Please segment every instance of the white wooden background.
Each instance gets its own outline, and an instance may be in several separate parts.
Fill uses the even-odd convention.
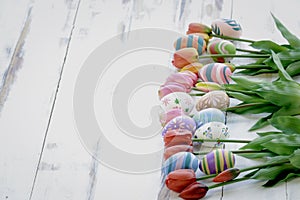
[[[160,188],[160,172],[134,175],[119,172],[108,168],[99,163],[88,153],[81,142],[75,128],[72,103],[73,93],[76,78],[84,61],[95,48],[115,34],[145,27],[165,28],[185,33],[188,23],[198,21],[209,25],[213,19],[222,17],[235,19],[243,26],[243,37],[254,39],[269,39],[279,42],[284,42],[274,25],[269,12],[273,13],[294,33],[300,37],[300,19],[299,15],[300,1],[296,0],[285,1],[279,0],[179,0],[170,1],[156,0],[38,0],[0,0],[0,199],[21,200],[25,199],[40,200],[83,200],[102,199],[151,200],[156,199]],[[260,182],[252,181],[210,191],[205,199],[254,199],[295,200],[300,199],[299,178],[270,189],[263,189]],[[255,134],[246,131],[255,122],[255,116],[244,116],[228,115],[228,123],[232,137],[248,139],[254,138]],[[237,165],[244,166],[254,163],[242,159]],[[158,95],[154,89],[150,96]],[[149,113],[142,106],[142,112]],[[238,148],[232,144],[229,148]]]

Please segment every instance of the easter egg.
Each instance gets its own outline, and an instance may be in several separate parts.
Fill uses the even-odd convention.
[[[210,123],[206,123],[200,127],[195,131],[194,138],[201,139],[225,139],[229,137],[228,127],[222,122],[208,122]],[[221,142],[209,142],[206,141],[202,142],[202,145],[208,147],[221,147],[223,143]]]
[[[217,40],[211,40],[213,41],[209,42],[207,49],[207,52],[212,55],[217,54],[235,54],[236,52],[236,48],[234,44],[229,41],[225,40],[215,39]],[[225,63],[223,62],[228,62],[233,58],[231,57],[225,57],[219,56],[221,57],[213,57],[213,60],[216,62]]]
[[[174,109],[181,109],[185,114],[189,114],[192,110],[194,107],[194,101],[192,97],[188,94],[184,92],[174,92],[164,96],[161,100],[161,106],[164,111],[168,111]]]
[[[215,150],[205,155],[202,159],[200,163],[199,167],[201,171],[208,175],[211,174],[217,174],[229,168],[230,168],[234,167],[235,163],[235,158],[233,153],[229,151],[222,149],[217,149],[219,150]]]
[[[214,82],[220,84],[229,84],[231,80],[230,75],[231,77],[232,73],[229,67],[226,65],[222,63],[211,63],[202,67],[199,71],[199,76],[202,81],[207,82]]]
[[[165,176],[169,174],[171,172],[178,169],[191,169],[195,171],[196,172],[199,168],[199,160],[193,153],[189,152],[179,152],[169,157],[163,164],[162,168],[162,172]]]
[[[194,120],[191,117],[187,116],[178,116],[173,119],[166,124],[162,131],[162,136],[164,136],[167,131],[172,130],[177,130],[175,129],[181,130],[185,130],[189,131],[193,134],[195,132],[196,128],[196,124]]]
[[[213,33],[214,33],[217,35],[233,37],[238,38],[241,36],[242,32],[242,30],[240,24],[235,21],[236,20],[230,19],[226,19],[222,18],[224,19],[218,19],[212,22],[211,26],[212,28]]]
[[[196,105],[197,112],[198,111],[208,108],[216,108],[221,110],[225,109],[229,106],[230,100],[228,95],[224,91],[220,90],[214,90],[216,91],[211,91],[200,97]]]
[[[178,50],[184,48],[190,47],[195,48],[198,52],[199,55],[201,55],[203,51],[204,52],[206,48],[206,44],[205,40],[200,36],[195,34],[192,34],[178,38],[174,43],[174,46],[176,50]]]
[[[195,113],[193,117],[194,121],[195,120],[197,128],[198,128],[204,124],[211,122],[220,122],[225,123],[225,113],[220,110],[216,108],[205,108],[207,109],[199,110],[201,111]]]

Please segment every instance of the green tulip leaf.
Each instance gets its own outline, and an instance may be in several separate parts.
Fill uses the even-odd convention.
[[[274,63],[275,63],[278,68],[279,72],[279,76],[282,80],[286,80],[293,81],[293,80],[289,74],[285,71],[279,58],[272,50],[272,55]]]
[[[269,50],[272,50],[277,53],[281,51],[288,50],[286,47],[282,46],[281,46],[278,44],[272,41],[268,40],[259,40],[261,41],[257,41],[251,44],[250,46],[254,47],[252,48],[263,50],[270,53],[271,51]]]
[[[282,172],[290,170],[292,170],[295,168],[290,164],[282,164],[282,165],[270,167],[261,169],[255,174],[250,178],[261,180],[273,180],[277,178]]]
[[[296,48],[300,48],[300,42],[299,38],[298,38],[289,31],[272,13],[271,14],[275,22],[277,28],[281,33],[284,38],[288,41],[291,46],[291,47]]]
[[[300,149],[296,149],[298,150],[295,150],[293,154],[290,158],[291,159],[289,159],[292,165],[297,168],[300,169]]]
[[[269,120],[272,116],[272,114],[269,115],[258,120],[249,130],[249,131],[253,131],[259,129],[268,125],[269,125],[269,123],[268,118]]]
[[[281,134],[277,134],[274,138],[260,145],[263,147],[264,147],[272,152],[273,152],[280,155],[289,155],[293,153],[296,149],[300,148],[300,135],[296,134],[290,135]]]
[[[281,116],[277,117],[274,117],[269,120],[270,124],[276,128],[282,131],[287,134],[300,134],[300,128],[299,123],[300,125],[300,119],[296,117],[292,116]]]
[[[295,61],[297,62],[294,62],[288,65],[286,69],[287,73],[291,76],[295,76],[300,74],[300,61]]]
[[[259,137],[253,140],[249,143],[239,149],[248,149],[259,150],[259,151],[264,149],[265,147],[261,145],[275,138],[279,138],[281,136],[279,135],[284,135],[282,134],[277,134],[275,135],[269,135],[261,137]]]

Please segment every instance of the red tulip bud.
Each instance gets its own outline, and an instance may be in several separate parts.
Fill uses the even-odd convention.
[[[198,62],[194,62],[196,63],[192,63],[183,67],[180,71],[181,72],[188,71],[192,72],[197,76],[198,76],[198,72],[203,66],[204,65]]]
[[[171,146],[165,149],[164,155],[164,159],[166,160],[171,156],[179,152],[189,152],[193,153],[193,147],[189,145],[174,145],[176,146]]]
[[[186,200],[197,200],[203,198],[206,194],[208,190],[208,187],[205,185],[198,182],[193,182],[193,183],[185,188],[178,196]]]
[[[176,82],[184,85],[188,88],[191,88],[193,85],[193,80],[187,75],[185,74],[175,73],[173,74],[172,74],[168,77],[166,81],[169,82]]]
[[[192,143],[192,133],[190,131],[186,130],[184,130],[180,131],[175,129],[176,130],[171,130],[167,131],[165,135],[164,134],[164,139],[165,147],[168,147],[178,145],[191,145]]]
[[[194,86],[199,90],[200,90],[204,92],[208,92],[216,90],[220,90],[222,89],[221,85],[217,84],[219,83],[209,82],[199,82]]]
[[[161,99],[165,96],[171,93],[176,92],[187,92],[187,89],[182,85],[183,86],[171,84],[169,85],[165,85],[161,86],[158,92],[159,99]]]
[[[232,180],[237,177],[240,173],[240,170],[236,168],[230,168],[226,170],[217,175],[213,180],[213,182],[226,182]]]
[[[184,187],[185,188],[196,181],[196,177],[195,172],[191,169],[179,169],[169,173],[167,177],[165,182],[167,187],[171,190],[179,193],[183,191]]]
[[[187,65],[191,63],[198,62],[198,53],[196,49],[194,48],[182,48],[174,53],[174,55],[172,63],[175,67],[180,69]]]
[[[187,34],[196,33],[202,33],[211,34],[212,30],[211,28],[203,24],[199,23],[190,23],[188,29]]]

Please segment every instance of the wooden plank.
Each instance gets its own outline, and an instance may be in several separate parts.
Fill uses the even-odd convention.
[[[10,85],[13,83],[15,75],[18,69],[17,66],[21,64],[22,50],[23,44],[28,31],[28,27],[30,26],[30,13],[32,5],[31,1],[24,1],[20,2],[16,1],[2,1],[0,8],[0,23],[1,31],[0,35],[1,39],[0,44],[0,78],[1,76],[0,85],[0,91],[1,89],[0,98],[0,111],[6,98],[7,98]],[[16,9],[15,4],[20,4]]]
[[[58,1],[35,1],[30,17],[26,19],[31,21],[30,25],[25,23],[27,30],[25,35],[21,35],[23,47],[18,49],[18,45],[16,45],[16,52],[15,56],[22,60],[22,63],[16,62],[13,67],[19,68],[18,73],[12,74],[16,76],[15,80],[9,88],[9,94],[3,107],[1,113],[0,123],[2,140],[0,142],[1,161],[0,180],[0,199],[29,199],[38,165],[39,160],[42,153],[41,149],[46,135],[56,94],[59,81],[68,43],[73,26],[73,21],[77,8],[77,1]],[[8,7],[13,14],[18,3],[11,3]],[[58,166],[48,167],[55,170]],[[17,58],[11,58],[12,61]],[[11,34],[15,34],[13,30]]]

